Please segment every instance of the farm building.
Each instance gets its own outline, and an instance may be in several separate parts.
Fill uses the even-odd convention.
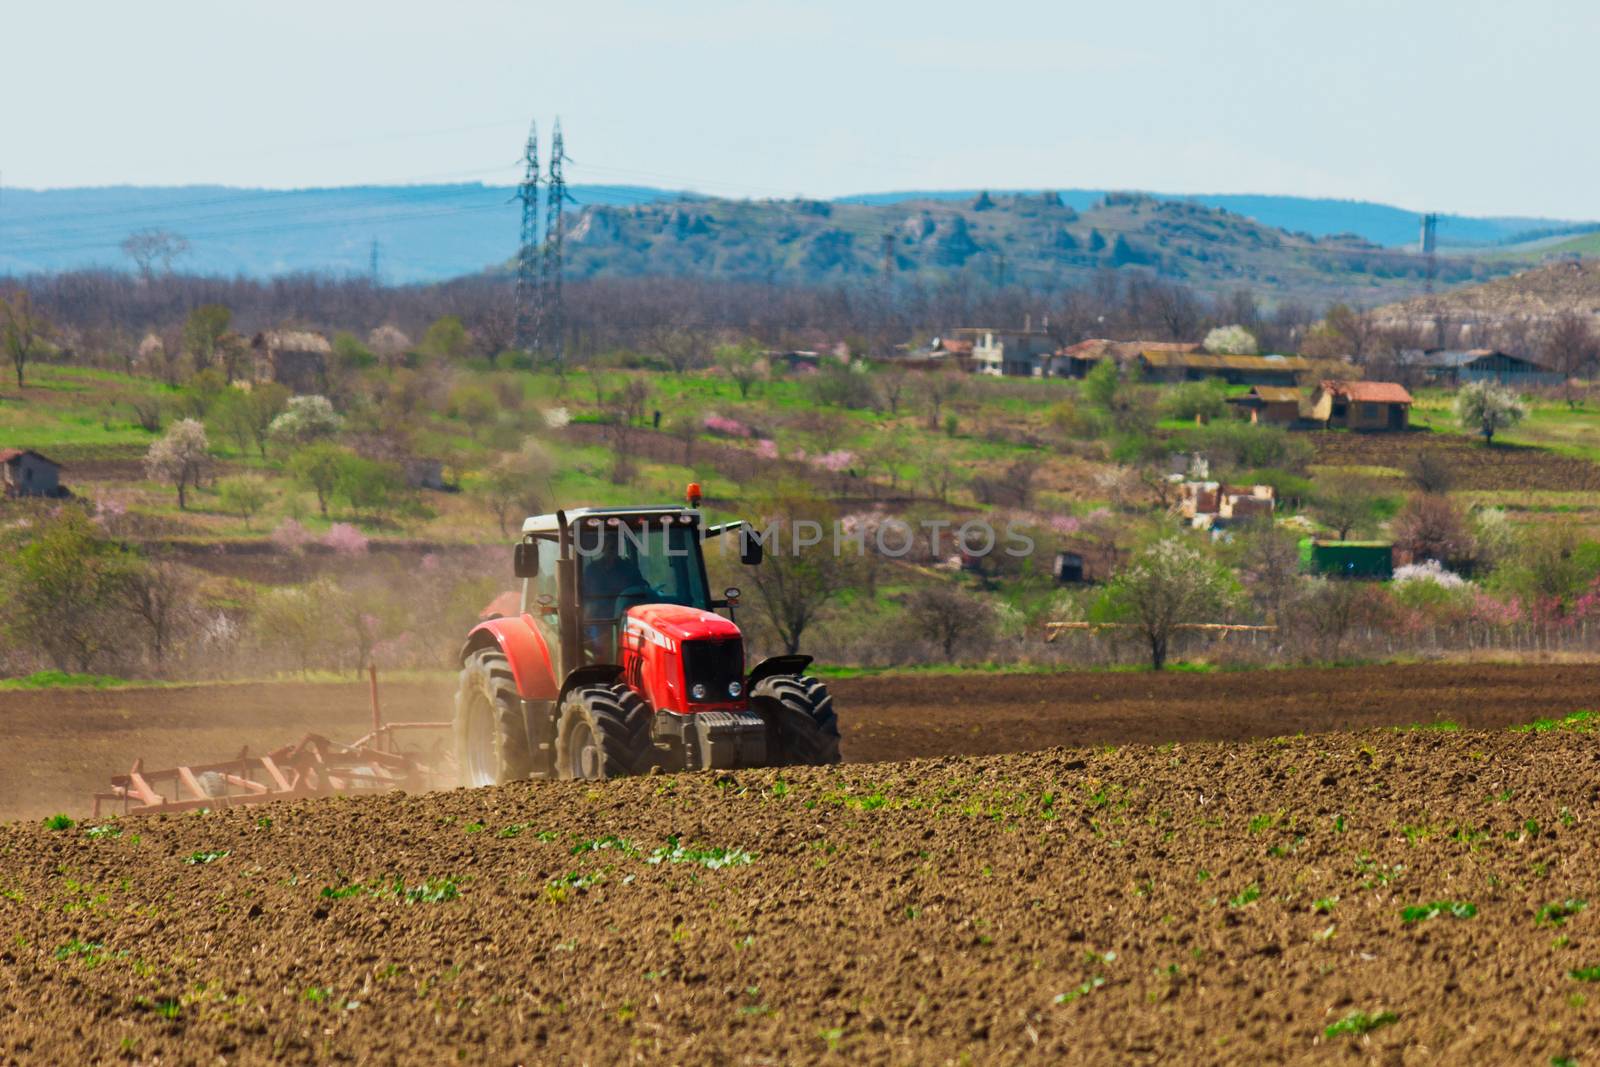
[[[1277,355],[1224,355],[1199,352],[1178,352],[1163,350],[1146,350],[1139,353],[1134,361],[1148,381],[1162,382],[1200,381],[1216,378],[1235,385],[1295,386],[1299,375],[1310,369],[1311,363],[1302,357]]]
[[[1467,382],[1486,380],[1513,387],[1562,384],[1563,376],[1538,362],[1490,349],[1457,350],[1432,349],[1428,350],[1408,350],[1402,354],[1402,363],[1419,369],[1423,380],[1429,384],[1454,389]]]
[[[309,331],[282,330],[260,332],[250,340],[254,378],[259,381],[275,381],[286,386],[298,394],[326,392],[327,386],[327,370],[332,354],[331,344],[322,335]]]
[[[1299,545],[1302,564],[1308,571],[1329,577],[1360,578],[1387,580],[1393,576],[1393,546],[1386,542],[1331,541],[1306,538]]]
[[[975,373],[996,376],[1027,377],[1046,377],[1051,375],[1057,343],[1047,330],[1033,330],[1030,323],[1021,330],[961,329],[954,332],[972,340],[971,367]]]
[[[1161,351],[1181,353],[1193,353],[1201,351],[1198,343],[1127,341],[1116,341],[1105,339],[1088,339],[1058,350],[1053,360],[1055,377],[1083,378],[1099,362],[1110,358],[1119,364],[1129,363],[1144,351]]]
[[[1288,427],[1297,423],[1301,415],[1302,392],[1297,388],[1280,386],[1257,385],[1241,396],[1227,398],[1227,402],[1236,406],[1240,415],[1248,418],[1251,423]]]
[[[30,449],[0,449],[0,495],[7,497],[33,496],[58,497],[68,495],[58,482],[61,465]]]
[[[1188,481],[1179,488],[1179,513],[1194,528],[1207,529],[1254,517],[1272,516],[1275,505],[1275,490],[1269,485],[1229,486],[1213,481]]]
[[[1391,382],[1345,381],[1328,380],[1320,384],[1311,399],[1311,418],[1331,428],[1344,428],[1362,430],[1404,430],[1408,428],[1412,397],[1403,385]]]

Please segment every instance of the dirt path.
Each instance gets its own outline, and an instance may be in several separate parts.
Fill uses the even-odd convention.
[[[1592,860],[1600,846],[1599,758],[1593,734],[1373,732],[1248,743],[1134,747],[585,783],[524,783],[493,789],[308,802],[54,830],[33,822],[0,828],[0,1062],[788,1063],[827,1060],[874,1063],[1552,1063],[1600,1048],[1600,904]]]
[[[832,684],[841,713],[845,758],[857,762],[948,755],[1030,751],[1052,746],[1233,739],[1422,722],[1445,716],[1467,727],[1498,727],[1600,706],[1600,666],[1481,666],[1433,665],[1203,674],[1089,673],[1038,675],[885,676],[838,680]],[[352,684],[262,683],[124,690],[0,693],[0,818],[36,818],[58,811],[83,813],[91,793],[141,756],[150,767],[232,758],[244,744],[258,751],[291,742],[310,731],[349,741],[364,732],[370,720],[366,687]],[[382,685],[384,713],[394,721],[448,719],[453,681],[442,674],[437,680]]]

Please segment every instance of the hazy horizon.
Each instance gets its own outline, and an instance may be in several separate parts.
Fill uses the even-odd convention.
[[[1309,7],[1242,0],[1197,7],[1164,0],[1119,7],[1004,0],[979,12],[949,2],[871,5],[702,2],[670,8],[613,0],[573,9],[481,0],[448,11],[413,3],[279,4],[218,9],[192,0],[131,7],[97,5],[87,34],[81,9],[31,5],[9,14],[8,32],[35,47],[17,49],[0,70],[0,90],[28,105],[7,111],[0,176],[10,188],[221,185],[250,189],[330,188],[469,180],[513,184],[529,119],[538,116],[548,154],[549,123],[560,114],[568,132],[569,182],[689,189],[710,195],[825,198],[909,189],[1104,188],[1333,198],[1476,216],[1600,218],[1600,193],[1586,177],[1600,162],[1600,147],[1570,133],[1600,12],[1546,0],[1510,7],[1493,2],[1388,4],[1346,0]]]

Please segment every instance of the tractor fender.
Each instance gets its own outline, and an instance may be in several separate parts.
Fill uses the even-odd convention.
[[[594,685],[609,685],[617,683],[623,675],[623,667],[615,664],[592,664],[577,668],[570,672],[562,684],[557,702],[558,707],[565,702],[567,695],[576,688]]]
[[[787,654],[766,658],[755,666],[749,673],[747,679],[747,692],[753,691],[758,683],[768,677],[783,675],[800,676],[813,661],[812,656],[799,654]]]
[[[558,694],[548,646],[528,614],[517,616],[502,617],[481,623],[470,632],[461,652],[461,662],[479,650],[497,646],[504,654],[511,670],[518,694],[523,700],[552,700]]]

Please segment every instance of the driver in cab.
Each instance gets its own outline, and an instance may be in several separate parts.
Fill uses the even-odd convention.
[[[604,662],[614,658],[615,624],[631,604],[648,602],[654,591],[642,573],[635,558],[623,552],[622,535],[619,530],[615,537],[605,537],[596,550],[583,555],[582,583],[586,642],[595,661]]]

